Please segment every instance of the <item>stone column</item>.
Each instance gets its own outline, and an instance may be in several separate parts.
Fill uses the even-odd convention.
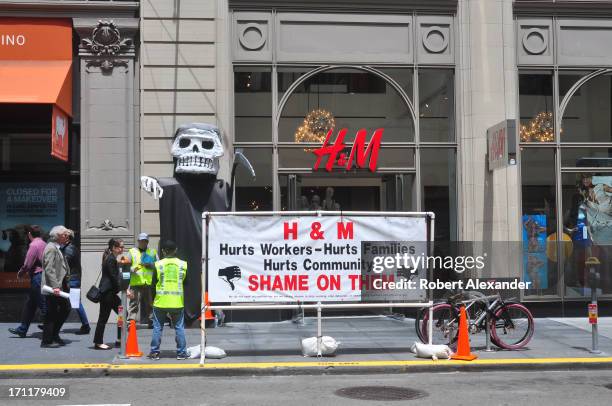
[[[135,82],[138,74],[135,69],[136,50],[133,39],[138,30],[138,19],[101,20],[76,18],[73,23],[79,37],[81,136],[81,217],[80,226],[83,276],[82,288],[85,293],[95,281],[100,271],[102,253],[111,237],[123,238],[126,248],[133,245],[135,235],[139,229],[138,215],[135,211],[135,205],[139,196],[139,184],[136,178],[139,171],[138,137],[135,122],[138,104]],[[84,299],[90,321],[97,321],[98,306]]]
[[[222,130],[226,149],[226,153],[220,163],[219,179],[229,180],[232,142],[232,120],[230,114],[230,102],[233,97],[231,60],[229,56],[229,45],[230,19],[227,0],[142,0],[141,5],[142,20],[140,53],[142,70],[142,92],[141,175],[156,177],[168,177],[173,175],[174,164],[170,152],[174,133],[180,125],[195,122],[215,124]],[[142,191],[140,212],[142,221],[142,231],[149,233],[151,238],[150,245],[157,247],[159,240],[159,203]]]
[[[515,51],[512,0],[459,0],[457,16],[458,26],[458,63],[457,67],[458,111],[458,134],[460,145],[460,155],[459,168],[461,172],[460,211],[461,220],[460,239],[468,241],[520,241],[520,180],[518,176],[518,165],[490,172],[487,167],[487,152],[486,129],[505,119],[518,119],[517,70]],[[506,271],[496,267],[492,275],[499,276],[509,275],[507,271],[520,264],[503,265]],[[516,268],[511,273],[518,275]]]

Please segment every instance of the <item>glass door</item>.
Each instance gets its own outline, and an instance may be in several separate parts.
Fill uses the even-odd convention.
[[[413,211],[416,203],[414,173],[396,174],[352,176],[329,175],[323,174],[305,173],[303,174],[286,174],[280,175],[281,194],[281,204],[282,210],[319,210],[342,211]]]

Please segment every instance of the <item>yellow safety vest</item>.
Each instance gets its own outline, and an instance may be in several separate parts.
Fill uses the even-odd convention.
[[[187,263],[175,257],[165,258],[155,263],[156,273],[157,278],[156,285],[156,293],[153,306],[159,308],[184,308],[183,282],[184,282],[187,270]]]
[[[154,271],[141,265],[141,261],[142,257],[141,252],[138,248],[131,248],[129,251],[132,261],[131,269],[136,271],[131,273],[130,284],[132,286],[152,285],[152,276]],[[148,247],[145,253],[151,257],[155,260],[157,259],[157,250]]]

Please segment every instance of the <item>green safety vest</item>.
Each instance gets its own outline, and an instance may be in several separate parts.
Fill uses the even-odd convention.
[[[183,282],[184,282],[187,270],[187,263],[175,257],[169,258],[165,258],[155,263],[157,280],[156,287],[156,293],[153,306],[159,308],[184,308]]]
[[[152,285],[152,276],[154,271],[141,265],[142,253],[138,248],[131,248],[129,252],[132,259],[131,269],[136,271],[131,273],[130,284],[132,286]],[[155,260],[157,259],[157,250],[150,248],[146,248],[148,249],[144,252]]]

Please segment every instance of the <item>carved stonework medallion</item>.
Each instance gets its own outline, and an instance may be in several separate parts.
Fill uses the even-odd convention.
[[[100,60],[91,60],[87,62],[87,68],[92,67],[90,66],[99,67],[103,71],[109,71],[118,66],[128,67],[128,60],[106,59]]]
[[[438,26],[432,26],[425,28],[423,34],[423,38],[422,40],[424,48],[431,53],[436,53],[436,54],[444,52],[447,48],[449,44],[448,36],[442,28]]]
[[[99,20],[97,25],[93,30],[90,37],[82,39],[81,46],[94,55],[103,58],[98,61],[90,61],[90,65],[100,66],[101,70],[110,70],[117,65],[124,65],[126,61],[119,61],[112,58],[130,49],[134,42],[128,38],[122,38],[119,30],[112,20]]]
[[[98,56],[111,55],[116,55],[128,49],[132,44],[132,40],[128,38],[121,39],[120,31],[114,23],[113,21],[99,20],[98,25],[93,29],[91,37],[82,40],[82,46],[89,50],[92,53]]]
[[[126,227],[118,226],[114,225],[110,219],[104,219],[101,224],[98,226],[89,227],[89,221],[86,222],[89,229],[104,231],[110,231],[120,229],[126,230]]]
[[[523,47],[526,52],[531,55],[542,55],[547,50],[548,46],[548,37],[547,32],[543,29],[536,27],[532,27],[524,32],[522,40]]]

